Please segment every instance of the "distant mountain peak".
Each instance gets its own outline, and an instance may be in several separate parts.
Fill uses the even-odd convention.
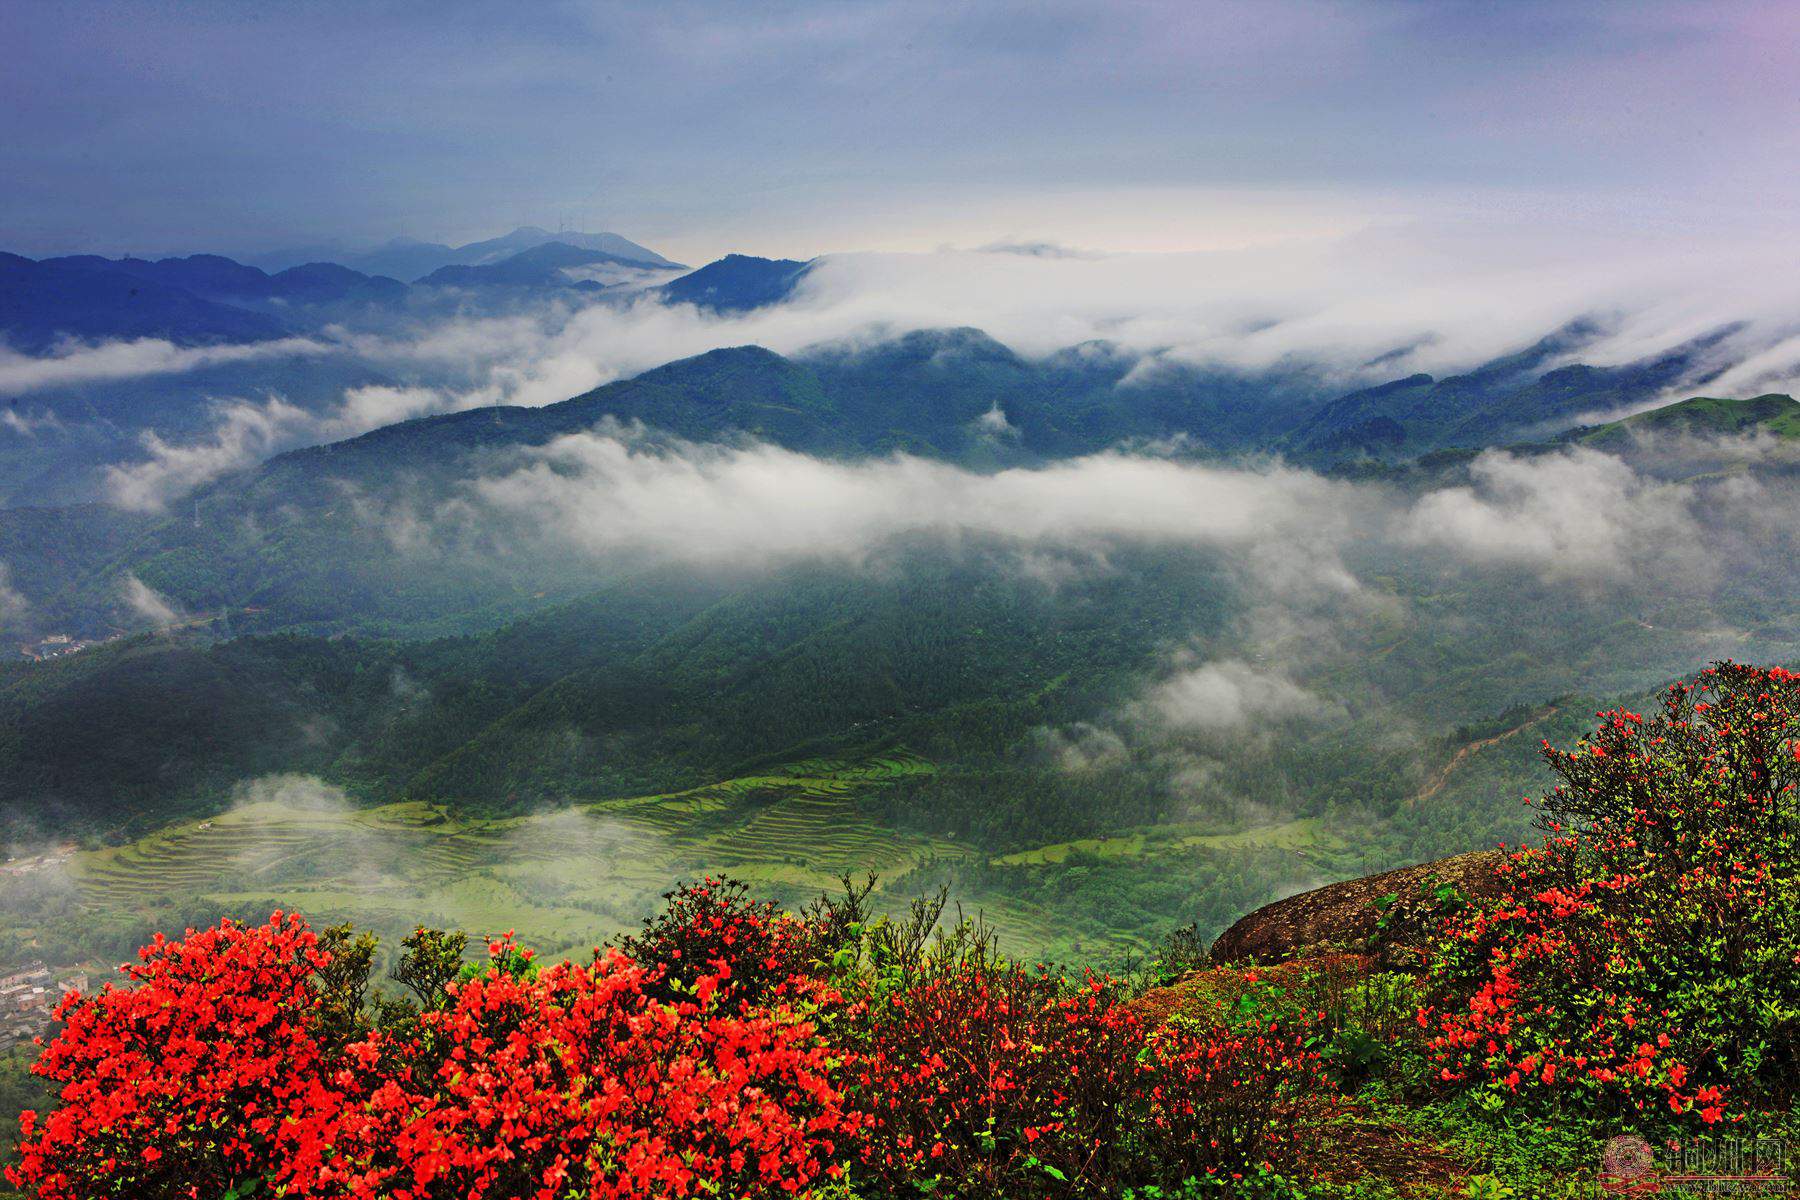
[[[603,286],[570,274],[583,269],[612,269],[606,283],[641,283],[655,280],[659,271],[664,278],[672,268],[657,268],[638,258],[560,241],[542,242],[490,263],[445,265],[416,280],[420,283],[433,286],[477,287],[496,286],[552,288],[570,286],[596,287]]]
[[[686,303],[715,312],[743,312],[783,302],[789,298],[816,260],[771,259],[733,253],[708,264],[661,287],[658,292],[666,302]]]
[[[344,263],[362,272],[410,280],[420,279],[446,267],[492,266],[538,246],[557,243],[607,255],[638,266],[668,270],[685,269],[683,265],[613,232],[550,231],[534,225],[522,225],[498,237],[455,246],[403,236],[391,239],[377,250],[344,258]]]

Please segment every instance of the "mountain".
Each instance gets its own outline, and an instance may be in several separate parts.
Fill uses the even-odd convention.
[[[629,262],[669,269],[684,269],[683,264],[676,263],[614,232],[586,233],[574,231],[560,231],[553,233],[537,227],[524,226],[498,238],[469,244],[457,249],[458,255],[471,256],[474,263],[498,261],[515,253],[553,241],[583,249],[604,253]]]
[[[289,354],[261,354],[240,360],[204,364],[185,371],[149,374],[126,381],[98,378],[39,387],[24,395],[0,398],[0,504],[59,505],[83,503],[109,498],[112,467],[130,468],[148,458],[145,435],[153,434],[169,446],[204,446],[216,442],[224,410],[244,407],[267,410],[270,397],[279,397],[284,411],[299,410],[324,416],[337,411],[350,390],[371,386],[398,386],[398,378],[346,348],[322,352],[308,344]]]
[[[272,275],[268,280],[266,294],[268,298],[306,304],[323,304],[344,301],[365,301],[381,304],[394,303],[404,299],[408,289],[402,281],[384,276],[371,276],[334,263],[314,262],[292,267]]]
[[[19,733],[0,744],[0,811],[34,799],[127,818],[133,805],[161,805],[174,793],[274,769],[320,769],[356,759],[355,773],[390,794],[456,795],[489,812],[562,786],[578,792],[689,787],[765,755],[799,751],[822,738],[843,746],[876,739],[971,704],[990,705],[982,720],[1043,707],[1046,697],[1083,695],[1144,661],[1155,649],[1149,633],[1184,619],[1217,588],[1205,570],[1147,589],[1114,575],[1054,595],[1029,579],[994,574],[983,562],[922,552],[879,581],[840,565],[801,566],[746,580],[652,572],[479,636],[407,644],[365,639],[249,638],[212,647],[181,637],[120,642],[40,668],[0,668],[0,713]],[[414,712],[394,708],[391,682],[397,669],[423,689]],[[612,750],[600,758],[580,749],[589,736],[610,739]],[[936,631],[979,627],[984,636],[959,642]],[[1092,621],[1095,610],[1118,612],[1118,626]],[[815,687],[821,671],[838,679],[829,695]]]
[[[595,291],[611,283],[668,277],[666,272],[643,262],[609,252],[553,241],[527,249],[491,264],[443,266],[415,281],[424,286],[562,288],[571,286]]]
[[[977,330],[918,331],[889,343],[851,350],[828,348],[788,359],[756,346],[725,349],[682,360],[544,408],[485,408],[402,422],[349,440],[288,453],[199,489],[168,519],[114,562],[92,564],[87,583],[42,603],[83,630],[102,631],[120,620],[117,580],[129,570],[195,613],[258,607],[264,627],[412,631],[490,624],[544,592],[563,593],[590,578],[582,564],[478,552],[450,554],[397,578],[384,514],[427,513],[448,505],[479,475],[516,468],[526,450],[612,420],[693,442],[761,441],[828,458],[859,458],[905,451],[981,469],[1043,462],[1136,441],[1182,443],[1190,453],[1243,446],[1240,433],[1217,423],[1217,412],[1256,392],[1258,420],[1292,419],[1317,401],[1301,382],[1170,369],[1150,384],[1119,386],[1133,359],[1094,347],[1036,362],[1023,359]]]
[[[294,266],[273,275],[219,255],[199,254],[153,260],[126,258],[111,260],[93,255],[42,260],[46,266],[103,273],[117,273],[164,286],[180,288],[207,299],[234,304],[277,302],[288,304],[332,304],[345,301],[392,303],[405,297],[407,286],[392,278],[367,275],[336,264],[317,262]]]
[[[395,531],[433,511],[461,513],[471,481],[525,466],[531,449],[611,421],[695,443],[765,442],[815,456],[852,460],[904,452],[980,470],[1036,465],[1119,447],[1152,446],[1190,457],[1262,452],[1291,429],[1311,427],[1328,402],[1319,380],[1305,373],[1236,374],[1169,363],[1139,370],[1140,359],[1097,343],[1027,360],[975,329],[925,330],[866,347],[826,346],[787,358],[754,345],[711,351],[549,406],[484,408],[401,422],[343,442],[297,450],[202,488],[182,505],[180,519],[166,521],[113,561],[92,564],[88,581],[44,602],[85,630],[117,622],[117,579],[128,570],[194,613],[257,608],[263,628],[362,629],[401,633],[484,626],[592,580],[591,567],[557,558],[454,545],[399,578],[392,569]],[[1403,470],[1378,468],[1407,486],[1440,486],[1474,457],[1474,449],[1432,454]],[[1536,395],[1544,378],[1527,372],[1488,396]],[[1432,385],[1408,378],[1358,397],[1429,390]],[[1586,409],[1618,388],[1604,388],[1574,397]]]
[[[1732,437],[1765,434],[1781,440],[1800,439],[1800,404],[1789,395],[1772,393],[1746,399],[1698,397],[1635,414],[1617,421],[1572,432],[1570,440],[1599,449],[1611,450],[1625,447],[1635,439],[1677,436],[1700,438]]]
[[[668,303],[688,303],[713,312],[728,313],[741,312],[779,303],[788,299],[812,265],[811,261],[779,260],[732,254],[670,282],[657,291]]]
[[[456,247],[406,238],[396,238],[378,250],[344,258],[345,263],[368,273],[389,275],[404,279],[418,279],[447,266],[480,266],[496,264],[519,253],[552,242],[605,254],[636,265],[665,269],[684,269],[680,265],[615,233],[551,232],[527,225],[502,236]]]
[[[1701,374],[1705,353],[1732,330],[1719,330],[1653,358],[1607,367],[1574,364],[1553,366],[1599,335],[1595,327],[1578,321],[1521,351],[1495,360],[1465,374],[1439,379],[1422,373],[1343,395],[1281,439],[1281,448],[1292,457],[1312,464],[1335,465],[1366,459],[1394,462],[1439,449],[1495,445],[1544,438],[1578,423],[1585,414],[1640,405]]]
[[[107,260],[48,260],[40,262],[0,251],[0,339],[26,353],[46,353],[61,339],[113,339],[160,338],[184,345],[265,340],[283,336],[286,328],[273,317],[202,297],[185,287],[118,267]]]

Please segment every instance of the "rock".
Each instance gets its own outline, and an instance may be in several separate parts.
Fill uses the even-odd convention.
[[[1350,984],[1367,976],[1374,964],[1366,955],[1331,953],[1270,966],[1253,968],[1218,966],[1191,971],[1171,983],[1148,990],[1128,1005],[1147,1026],[1161,1025],[1176,1017],[1222,1024],[1234,1019],[1237,999],[1258,984],[1271,984],[1298,998],[1303,996],[1302,1007],[1314,1007],[1334,996],[1340,996]]]
[[[1492,899],[1505,889],[1495,869],[1505,858],[1504,851],[1492,850],[1461,855],[1329,885],[1274,902],[1247,915],[1224,932],[1213,945],[1210,956],[1214,963],[1279,962],[1329,948],[1367,953],[1380,913],[1375,901],[1390,894],[1398,897],[1395,907],[1401,920],[1418,906],[1426,881],[1452,885],[1473,899]]]

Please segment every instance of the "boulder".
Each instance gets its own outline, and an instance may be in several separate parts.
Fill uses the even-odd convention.
[[[1369,952],[1381,912],[1376,901],[1391,895],[1397,897],[1394,908],[1400,921],[1421,905],[1422,898],[1440,884],[1450,884],[1472,899],[1492,899],[1505,890],[1495,868],[1506,858],[1502,850],[1469,853],[1324,886],[1271,903],[1240,919],[1216,940],[1209,955],[1214,963],[1279,962],[1328,949]]]

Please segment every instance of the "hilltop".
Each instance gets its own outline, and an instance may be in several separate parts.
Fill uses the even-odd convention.
[[[1771,393],[1745,399],[1698,397],[1673,403],[1598,426],[1572,431],[1568,439],[1597,449],[1612,450],[1627,447],[1635,439],[1659,437],[1717,438],[1764,434],[1783,440],[1800,439],[1800,402],[1785,394]]]

